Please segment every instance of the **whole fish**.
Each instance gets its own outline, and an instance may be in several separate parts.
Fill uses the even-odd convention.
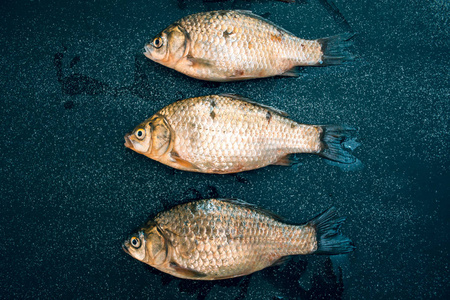
[[[237,10],[222,10],[194,14],[187,16],[172,24],[157,35],[146,45],[144,55],[154,61],[192,77],[199,79],[213,81],[227,81],[242,80],[280,75],[285,76],[298,76],[298,66],[322,66],[339,64],[344,61],[352,59],[352,55],[347,52],[346,48],[352,35],[345,34],[314,40],[307,40],[299,38],[269,21],[249,11]]]
[[[269,165],[289,165],[293,162],[288,156],[293,153],[314,153],[338,162],[350,164],[358,160],[344,148],[346,141],[353,138],[356,129],[350,127],[330,125],[325,126],[300,124],[288,118],[285,112],[257,103],[238,95],[224,94],[185,99],[168,105],[136,127],[132,132],[125,135],[125,146],[139,153],[176,169],[198,172],[223,174],[240,172],[259,168]]]
[[[280,264],[292,255],[320,254],[332,255],[352,252],[354,247],[351,241],[339,233],[339,229],[345,218],[337,218],[335,209],[331,208],[306,223],[300,225],[288,224],[272,213],[240,200],[224,199],[207,199],[179,205],[167,211],[162,212],[129,237],[123,244],[123,249],[133,257],[159,270],[180,278],[202,280],[213,280],[231,278],[249,274],[267,267]]]

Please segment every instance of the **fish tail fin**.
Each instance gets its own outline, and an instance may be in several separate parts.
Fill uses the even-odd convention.
[[[352,252],[355,248],[353,242],[348,238],[340,233],[340,228],[346,217],[338,217],[335,207],[331,207],[320,214],[307,223],[316,229],[317,249],[314,254],[334,255]]]
[[[348,47],[354,43],[350,40],[354,37],[354,33],[344,33],[339,35],[318,39],[317,42],[321,45],[322,57],[320,65],[322,66],[343,64],[343,62],[350,61],[354,59],[354,55],[347,51]]]
[[[359,144],[355,141],[356,139],[355,135],[358,129],[351,127],[347,126],[331,125],[326,125],[322,126],[322,133],[320,138],[321,144],[321,149],[318,154],[330,160],[338,162],[345,164],[350,164],[355,163],[359,160],[350,152],[352,148],[356,148]]]

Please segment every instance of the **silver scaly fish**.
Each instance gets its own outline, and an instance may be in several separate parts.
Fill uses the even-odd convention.
[[[352,34],[343,34],[331,37],[314,40],[307,40],[299,38],[276,25],[249,11],[235,10],[224,10],[219,11],[203,12],[187,16],[169,26],[160,33],[149,43],[145,45],[145,56],[154,61],[192,77],[199,79],[213,81],[232,81],[266,77],[278,75],[287,76],[298,76],[297,66],[317,66],[336,65],[353,58],[346,50]]]
[[[344,126],[328,125],[307,125],[298,123],[286,117],[286,113],[268,106],[258,104],[250,100],[237,95],[226,94],[206,96],[181,100],[167,106],[150,118],[141,123],[131,132],[125,135],[125,146],[141,154],[177,169],[196,172],[224,174],[251,170],[273,164],[278,165],[291,165],[289,155],[295,153],[314,153],[331,160],[346,164],[352,164],[358,160],[344,147],[347,141],[353,139],[356,129]]]
[[[136,259],[171,275],[185,279],[208,280],[224,279],[246,275],[271,266],[280,264],[292,255],[322,254],[330,255],[347,253],[355,250],[351,240],[341,235],[339,229],[345,218],[337,218],[335,209],[331,208],[306,223],[300,225],[288,224],[279,217],[270,212],[239,200],[223,199],[209,199],[182,204],[159,214],[129,237],[123,244],[124,251]]]

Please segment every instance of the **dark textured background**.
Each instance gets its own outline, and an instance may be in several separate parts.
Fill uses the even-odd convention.
[[[443,298],[449,295],[449,105],[449,5],[447,1],[352,1],[336,0],[337,12],[322,0],[298,1],[294,4],[272,1],[203,2],[199,0],[173,1],[44,1],[3,1],[0,23],[0,63],[1,201],[0,298],[181,298],[196,299],[389,298]],[[217,282],[183,281],[161,273],[133,259],[121,250],[121,243],[127,234],[160,210],[190,199],[216,196],[240,198],[273,211],[293,221],[305,221],[331,205],[348,218],[343,230],[358,246],[352,255],[329,258],[322,256],[300,257],[282,267],[267,269],[247,277]],[[274,166],[235,175],[208,175],[176,171],[125,148],[123,135],[164,106],[178,99],[222,92],[238,93],[289,112],[293,120],[314,124],[350,124],[360,127],[359,140],[361,145],[355,152],[365,166],[361,171],[345,171],[313,155],[300,155],[301,164],[293,167]],[[318,38],[333,35],[351,29],[358,33],[352,50],[359,58],[354,64],[337,67],[306,69],[300,78],[273,78],[234,83],[209,83],[192,79],[148,60],[142,54],[143,45],[162,29],[185,15],[206,10],[236,8],[252,10],[303,38]]]

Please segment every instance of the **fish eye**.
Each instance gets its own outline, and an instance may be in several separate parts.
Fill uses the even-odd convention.
[[[135,133],[135,136],[140,140],[144,139],[145,135],[145,130],[141,128],[142,129],[138,129]]]
[[[152,44],[154,44],[152,45],[156,48],[160,48],[163,44],[162,38],[160,37],[158,37],[154,39]]]
[[[139,238],[134,236],[135,237],[132,237],[130,241],[131,245],[135,248],[139,248],[141,244],[141,242]]]

